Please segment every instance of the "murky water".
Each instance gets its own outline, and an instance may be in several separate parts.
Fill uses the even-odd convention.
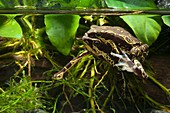
[[[13,25],[15,22],[15,26],[9,29],[4,29],[3,31],[7,33],[2,35],[4,36],[11,36],[9,35],[13,29],[16,29],[15,33],[10,35],[14,37],[22,37],[21,40],[23,36],[27,36],[32,38],[30,45],[32,45],[27,48],[23,48],[23,50],[26,50],[26,53],[32,52],[30,50],[32,46],[36,49],[33,48],[33,52],[31,54],[35,53],[38,51],[40,55],[42,51],[38,49],[40,48],[38,44],[44,41],[45,40],[42,39],[47,37],[47,33],[45,33],[45,27],[46,27],[44,23],[45,17],[44,15],[51,14],[70,14],[83,16],[84,15],[90,16],[91,15],[98,16],[102,15],[103,16],[108,16],[112,18],[110,18],[110,22],[106,23],[106,24],[110,23],[115,24],[117,25],[118,21],[115,22],[116,19],[111,16],[119,17],[117,16],[128,15],[156,15],[160,16],[159,19],[163,15],[170,15],[170,10],[166,9],[162,9],[142,10],[138,10],[122,9],[124,10],[117,9],[113,9],[109,8],[105,9],[104,8],[98,9],[92,9],[88,8],[84,9],[62,9],[34,7],[30,6],[31,7],[18,5],[19,6],[15,6],[12,8],[1,8],[0,10],[0,14],[4,15],[0,18],[2,21],[6,21],[4,17],[10,18],[10,15],[16,15],[9,24]],[[158,70],[155,77],[156,77],[161,80],[162,84],[166,86],[169,90],[170,85],[166,85],[169,80],[169,74],[170,72],[168,66],[169,68],[169,60],[160,60],[162,59],[166,59],[161,56],[159,57],[160,58],[151,56],[153,58],[148,58],[151,62],[154,68]],[[27,65],[29,66],[33,65],[32,68],[35,69],[32,73],[32,77],[36,79],[40,79],[43,74],[44,77],[44,72],[51,70],[52,70],[53,66],[52,66],[51,62],[44,61],[38,60],[37,62],[34,58],[35,62],[34,61],[31,65]],[[156,98],[158,102],[166,103],[168,100],[165,95],[161,96],[159,94],[165,93],[163,91],[159,86],[159,91],[155,90],[157,89],[152,86],[153,84],[156,88],[155,83],[151,83],[146,80],[144,85],[143,85],[148,91],[147,90],[148,95],[152,97],[156,96],[154,99]],[[9,79],[9,77],[14,75],[16,69],[17,71],[19,66],[14,63],[15,65],[11,67],[4,67],[0,65],[0,73],[2,81],[5,82]],[[55,62],[56,64],[56,62],[63,65],[70,61],[70,59],[63,55],[61,58],[57,56],[57,60]],[[84,33],[83,28],[87,29],[85,30],[89,29],[90,24],[97,24],[96,20],[95,19],[94,23],[89,21],[82,24],[84,26],[80,26],[80,32]],[[169,35],[167,35],[164,42],[158,43],[160,42],[156,42],[156,45],[152,45],[156,47],[157,47],[157,45],[166,44],[162,46],[163,49],[168,48],[169,50],[169,46],[167,42],[169,41]],[[23,57],[16,54],[12,55],[10,53],[10,59],[12,59],[24,62],[28,59],[22,59]],[[9,51],[13,51],[13,47],[11,46],[11,50],[7,50],[10,48],[0,50],[0,55],[1,59],[5,58],[7,57],[3,57],[3,54]],[[112,86],[109,86],[107,90],[103,89],[102,89],[102,93],[104,92],[103,91],[108,92]],[[18,4],[23,4],[24,0],[20,0]],[[0,45],[4,41],[2,37],[0,39]],[[28,46],[26,41],[28,40],[24,40],[23,40],[26,46]],[[121,25],[127,27],[127,24],[123,25],[125,24],[119,23]],[[4,60],[1,60],[0,64],[4,64]],[[53,26],[54,24],[55,26],[55,21],[51,21]],[[9,64],[10,61],[7,59],[6,64]],[[59,7],[60,4],[55,4],[56,7]],[[149,23],[146,28],[150,29]],[[157,29],[154,30],[154,31],[149,34],[153,34]],[[64,104],[61,102],[59,102],[60,105]],[[167,25],[164,29],[168,29]],[[48,47],[45,49],[50,49],[52,48],[47,48],[50,46],[46,46]],[[55,64],[56,67],[58,68],[59,66]],[[76,102],[77,105],[81,102]],[[50,77],[46,75],[45,73],[45,77]],[[78,85],[74,87],[77,89]],[[106,83],[106,88],[108,84],[109,83]],[[129,87],[128,84],[125,88]],[[80,99],[76,99],[72,98],[75,100],[79,100]],[[139,22],[134,24],[137,24],[141,21],[137,21]],[[3,77],[7,77],[4,79],[2,79]],[[42,79],[47,79],[43,77],[42,77]],[[58,94],[52,94],[56,96]],[[126,93],[125,96],[129,96]],[[50,22],[49,20],[48,24],[48,26]],[[121,98],[126,98],[122,96]],[[120,110],[121,108],[123,106],[120,106]],[[12,45],[13,43],[14,42],[10,43]],[[123,94],[126,91],[124,90]],[[142,103],[140,102],[139,106]],[[97,105],[96,109],[99,106]],[[24,56],[24,58],[28,58],[26,57]],[[165,80],[161,79],[166,79],[166,82]],[[124,84],[126,85],[124,80]],[[100,98],[101,94],[99,94]],[[118,105],[117,103],[114,105]],[[25,38],[27,39],[27,37],[24,37]],[[66,46],[67,44],[63,45]],[[158,99],[157,94],[159,97]],[[166,96],[169,97],[170,95]],[[120,98],[119,96],[118,101]],[[158,28],[160,28],[159,25]],[[20,34],[20,36],[17,35]],[[159,62],[156,61],[159,60]],[[40,6],[42,5],[41,3]],[[7,25],[5,22],[4,23]],[[73,26],[75,25],[74,23]],[[59,34],[58,32],[57,35]],[[42,67],[42,72],[41,70]],[[11,70],[13,71],[8,71]],[[133,83],[132,86],[133,88]]]

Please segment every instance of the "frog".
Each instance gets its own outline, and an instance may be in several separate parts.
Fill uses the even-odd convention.
[[[142,64],[139,62],[143,62],[149,51],[148,52],[149,47],[148,45],[143,43],[135,37],[128,32],[128,31],[121,27],[117,26],[100,26],[92,25],[90,30],[86,32],[82,39],[84,41],[86,49],[96,56],[101,57],[99,58],[103,59],[113,66],[122,67],[122,70],[125,70],[129,72],[133,72],[134,74],[143,78],[147,78],[148,76],[144,70]]]
[[[89,53],[90,53],[104,60],[114,67],[121,67],[121,70],[131,72],[138,76],[143,78],[147,78],[148,76],[142,66],[141,62],[143,62],[148,53],[149,46],[148,45],[143,43],[135,37],[128,32],[128,31],[121,27],[117,26],[102,26],[92,25],[88,31],[86,32],[82,38],[86,51],[78,56],[79,57],[75,58],[70,62],[60,71],[54,74],[53,78],[55,79],[59,79],[63,78],[63,74],[76,63],[85,55]]]
[[[106,53],[114,52],[118,54],[120,54],[122,50],[132,59],[136,59],[136,58],[141,61],[144,61],[146,56],[147,56],[149,47],[147,44],[144,44],[139,40],[135,37],[131,35],[128,31],[121,27],[117,26],[100,26],[92,25],[90,30],[85,33],[85,34],[82,38],[85,44],[86,49],[97,56],[100,56],[99,51]]]

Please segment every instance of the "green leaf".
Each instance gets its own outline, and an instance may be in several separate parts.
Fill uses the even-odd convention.
[[[79,0],[49,0],[47,4],[46,2],[46,7],[54,9],[59,9],[57,8],[66,9],[71,9],[76,8],[76,7],[79,2]]]
[[[153,0],[106,0],[106,3],[109,8],[126,9],[124,8],[133,9],[151,9],[156,8],[156,6]]]
[[[5,6],[2,2],[1,0],[0,2],[0,8],[5,7]]]
[[[79,2],[77,6],[78,7],[84,7],[89,8],[93,6],[95,2],[95,0],[79,0]]]
[[[146,44],[151,45],[157,38],[161,30],[161,27],[159,23],[152,18],[157,17],[157,15],[127,15],[125,16],[120,16],[132,29],[139,40],[140,40],[144,43],[148,43]]]
[[[59,15],[55,14],[47,14],[49,15],[45,15],[45,22],[46,28],[46,32],[49,38],[49,39],[54,46],[55,46],[58,51],[65,55],[68,55],[70,51],[73,44],[77,29],[79,25],[79,21],[80,17],[79,15],[69,15],[57,14]]]
[[[8,16],[0,15],[0,35],[1,37],[14,38],[21,38],[23,36],[21,27],[20,26],[16,20],[13,18],[16,16]]]
[[[23,4],[23,5],[28,6],[35,6],[37,4],[38,0],[22,0]]]
[[[1,7],[6,8],[14,8],[15,6],[19,6],[20,5],[20,1],[18,0],[0,0],[0,8],[3,8]]]
[[[165,24],[170,27],[170,15],[164,15],[163,14],[162,19],[164,23]]]

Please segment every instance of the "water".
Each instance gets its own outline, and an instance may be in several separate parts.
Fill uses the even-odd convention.
[[[42,50],[38,48],[44,47],[44,43],[50,44],[49,43],[49,42],[45,40],[46,35],[44,36],[45,32],[44,28],[46,27],[44,24],[44,19],[45,21],[44,15],[49,14],[66,14],[85,15],[97,15],[107,16],[108,14],[108,18],[110,18],[109,24],[112,25],[117,24],[121,26],[121,25],[125,23],[121,22],[118,24],[118,20],[113,22],[113,20],[116,20],[118,16],[125,15],[141,15],[146,14],[153,15],[151,14],[162,15],[168,15],[170,14],[170,10],[166,9],[162,9],[142,10],[138,10],[122,9],[124,10],[107,8],[97,9],[92,9],[88,8],[84,9],[59,9],[45,8],[41,8],[22,6],[15,6],[15,8],[1,8],[0,10],[0,14],[9,14],[7,17],[9,18],[9,24],[6,24],[4,21],[4,27],[6,28],[1,31],[5,32],[6,30],[6,34],[1,34],[5,37],[6,36],[7,37],[11,35],[9,35],[10,33],[13,37],[17,37],[19,33],[21,37],[25,37],[25,44],[23,48],[25,48],[22,50],[27,50],[28,48],[28,53],[31,52],[33,53],[29,54],[28,55],[28,56],[35,53],[35,57],[37,53],[41,54]],[[160,72],[158,77],[163,77],[164,75],[165,86],[168,82],[169,81],[165,81],[170,76],[165,77],[166,74],[169,69],[166,70],[164,74],[160,74],[163,73],[161,70],[165,69],[167,68],[164,68],[169,66],[168,60],[158,63],[162,65],[161,66],[157,66],[157,70],[158,70],[162,72]],[[161,93],[162,95],[163,90],[155,90],[152,86],[148,84],[148,80],[146,80],[148,86],[144,86],[150,91],[145,91],[150,93],[151,97],[158,96],[154,94],[156,94]],[[79,32],[77,34],[85,33],[84,32],[84,27],[86,31],[88,29],[90,29],[86,26],[89,26],[88,22],[86,23],[81,23]],[[10,28],[9,27],[14,23],[15,23],[14,27],[13,27],[16,33],[12,34],[8,31],[12,28]],[[6,69],[5,71],[0,70],[0,72],[4,72],[6,74],[0,74],[1,75],[6,75],[7,77],[8,72],[14,72],[10,70],[9,69],[13,69],[15,68],[9,68],[6,72]],[[56,24],[56,20],[51,20],[53,21],[48,20],[47,25],[47,26],[51,23],[52,23],[52,27]],[[10,20],[10,14],[21,14],[23,15],[16,16],[13,20],[13,18]],[[58,34],[65,34],[60,31],[52,31],[55,32],[57,37],[54,38],[58,38]],[[164,51],[167,44],[162,43],[160,44],[156,44],[159,45],[154,47],[162,46],[161,45],[161,44],[165,44],[161,47],[163,47]],[[41,63],[38,68],[38,65],[37,68],[37,73],[43,67]],[[169,38],[169,34],[166,39],[162,40],[165,36],[160,38],[162,39],[160,40],[167,42]],[[14,60],[21,60],[20,57],[14,54],[13,57],[17,59]],[[44,71],[44,72],[49,70],[53,68],[46,64],[46,68],[50,68],[49,69]],[[67,61],[65,57],[61,58],[61,62]],[[149,23],[146,28],[150,28],[149,24],[152,24],[149,17]],[[156,64],[159,61],[158,58],[154,58],[157,60],[152,64]],[[161,98],[167,98],[164,96],[158,97],[165,102],[166,101]],[[154,32],[158,29],[154,29],[156,30],[152,32],[149,31],[150,35],[154,34]],[[50,50],[52,45],[46,47],[46,49]],[[140,101],[140,103],[136,106],[143,107],[143,106]],[[28,45],[27,45],[27,41],[26,39],[29,39],[30,37],[30,41]],[[141,26],[139,25],[140,29],[140,33],[141,33],[145,32],[141,30]],[[5,21],[7,19],[3,17],[1,20]],[[96,24],[94,19],[94,21],[90,23],[91,24]],[[117,106],[119,104],[114,99],[113,103],[115,101]],[[55,41],[52,37],[51,42]],[[64,47],[69,44],[61,44],[65,46]],[[5,27],[8,25],[9,30]],[[134,22],[132,23],[138,25],[139,21],[137,24]],[[111,16],[115,15],[116,15],[115,18]],[[69,33],[72,30],[68,29]],[[14,75],[10,73],[9,75],[11,76]],[[102,92],[105,91],[103,87]],[[25,47],[25,45],[29,46],[30,47]],[[122,85],[123,86],[121,91],[123,90],[124,86]],[[65,20],[64,22],[62,21],[61,23],[65,23]],[[74,27],[77,24],[73,24]],[[127,27],[127,24],[125,24],[125,27]],[[79,105],[79,102],[75,103]],[[110,106],[114,108],[116,106]],[[119,107],[121,108],[121,110],[125,108]],[[140,96],[142,93],[139,92]],[[39,17],[39,14],[43,14],[41,15]],[[59,22],[59,27],[61,27]],[[60,60],[58,56],[56,57]],[[59,61],[55,61],[55,63],[58,62]],[[119,106],[123,105],[121,104],[121,102]],[[4,49],[5,53],[7,52]],[[33,74],[32,78],[35,75]],[[131,90],[128,91],[131,93]],[[159,59],[163,59],[162,57]],[[167,86],[169,90],[169,86]],[[132,86],[132,90],[133,92],[133,88]],[[128,94],[126,95],[124,96],[128,96]],[[166,96],[169,97],[170,95]],[[67,24],[64,25],[67,26]],[[54,29],[56,29],[55,26]],[[138,102],[138,100],[135,101]],[[98,20],[100,19],[99,17]],[[157,25],[156,23],[155,26]],[[49,56],[51,55],[50,53]],[[162,69],[159,68],[161,67]],[[130,80],[128,77],[127,78]],[[107,85],[109,84],[108,82]],[[75,86],[76,87],[79,85]],[[131,85],[134,86],[136,85]],[[75,99],[78,100],[80,99]]]
[[[117,9],[106,8],[100,9],[87,9],[89,8],[85,9],[28,9],[21,7],[20,8],[16,8],[12,9],[11,8],[7,9],[0,9],[0,14],[70,14],[87,15],[121,15],[138,14],[158,14],[165,15],[170,14],[170,10],[166,9],[160,9],[154,10],[156,9],[150,10],[138,10],[122,9],[123,10]]]

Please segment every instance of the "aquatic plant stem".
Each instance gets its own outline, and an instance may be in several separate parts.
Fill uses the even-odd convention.
[[[82,79],[80,78],[84,78],[83,77],[87,71],[88,68],[91,62],[91,61],[90,59],[87,63],[87,66],[86,64],[85,68],[81,74],[79,78]]]
[[[92,113],[96,113],[95,106],[95,104],[92,92],[93,92],[94,88],[93,87],[95,74],[95,70],[94,65],[91,69],[91,76],[90,83],[89,87],[90,85],[89,89],[88,93],[89,91],[90,103],[92,109]]]
[[[162,109],[166,109],[167,108],[163,105],[157,102],[151,98],[150,98],[146,93],[144,97],[155,105],[157,106],[155,107],[158,107]]]
[[[165,91],[168,96],[170,96],[170,91],[163,85],[152,76],[149,76],[149,79],[153,80],[151,81],[153,82],[157,85],[164,91]]]
[[[112,95],[114,91],[115,87],[113,85],[106,99],[105,100],[103,105],[101,109],[102,109],[103,111],[106,106],[108,102],[108,101]]]

